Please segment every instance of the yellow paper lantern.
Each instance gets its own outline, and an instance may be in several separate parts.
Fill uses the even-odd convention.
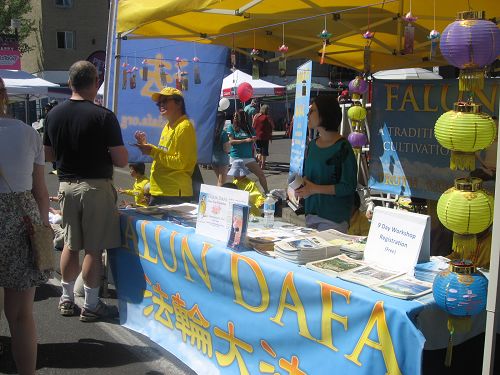
[[[464,255],[464,250],[475,250],[477,245],[476,234],[480,233],[485,230],[492,224],[493,218],[493,214],[494,200],[492,195],[482,189],[482,180],[478,178],[459,178],[455,180],[455,186],[449,189],[441,195],[437,205],[437,214],[440,221],[445,227],[454,232],[452,249]]]
[[[449,111],[440,116],[435,125],[434,131],[436,139],[444,147],[452,151],[450,159],[450,167],[453,171],[457,169],[464,170],[475,170],[475,152],[485,148],[492,144],[496,136],[496,125],[493,119],[488,115],[481,112],[481,105],[473,103],[464,103],[460,102],[454,104],[454,110]]]
[[[363,124],[365,119],[367,115],[367,112],[365,108],[360,105],[355,105],[351,106],[348,110],[347,114],[349,119],[351,120],[353,127],[355,131],[362,132],[363,130]]]
[[[348,118],[352,120],[353,121],[362,121],[366,118],[367,114],[367,112],[365,108],[359,105],[354,105],[349,108],[347,115],[348,113]]]

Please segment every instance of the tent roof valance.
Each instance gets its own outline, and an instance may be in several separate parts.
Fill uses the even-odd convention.
[[[454,0],[440,0],[435,2],[436,15],[433,10],[433,5],[426,1],[413,1],[411,13],[419,19],[415,22],[415,52],[409,56],[401,54],[405,21],[400,17],[410,11],[409,2],[402,0],[369,1],[365,0],[289,0],[285,1],[265,0],[166,0],[159,2],[155,0],[120,0],[118,5],[117,32],[149,37],[162,37],[175,40],[219,44],[239,48],[255,48],[275,52],[284,42],[289,48],[287,55],[318,60],[323,42],[318,36],[325,27],[332,35],[326,50],[325,62],[359,70],[363,69],[364,48],[369,43],[371,52],[371,71],[409,67],[427,67],[447,64],[439,54],[434,61],[428,61],[430,42],[427,38],[432,28],[442,32],[447,25],[455,20],[456,12],[466,10],[467,4]],[[495,0],[474,0],[469,3],[476,10],[485,10],[487,17],[500,19],[500,10]],[[374,38],[368,42],[361,36],[368,28],[375,33]]]

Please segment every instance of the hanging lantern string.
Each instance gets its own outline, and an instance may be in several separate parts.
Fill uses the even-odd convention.
[[[283,22],[282,29],[282,45],[285,45],[285,25]]]
[[[152,57],[150,56],[141,56],[133,54],[129,54],[131,55],[120,55],[120,58],[128,59],[137,58],[141,60],[141,61],[146,60],[149,62],[157,61],[162,62],[175,62],[176,65],[179,61],[175,58],[160,58],[162,59]],[[200,64],[204,64],[221,65],[221,63],[220,62],[200,61],[199,62]],[[182,61],[186,61],[185,59],[181,59]]]
[[[399,0],[384,0],[375,3],[339,10],[332,12],[323,13],[315,15],[303,17],[291,20],[256,27],[242,30],[230,33],[225,33],[210,35],[193,40],[193,42],[200,42],[208,40],[213,40],[224,37],[233,36],[233,49],[234,47],[234,35],[247,33],[251,31],[266,30],[270,28],[277,27],[283,25],[295,23],[333,15],[338,14],[338,15],[362,10],[368,8],[378,6],[384,6],[388,4],[401,1]],[[164,45],[164,48],[174,46],[174,44]],[[144,49],[143,51],[153,50],[158,48]],[[129,36],[130,40],[132,38]]]
[[[434,0],[433,3],[433,30],[436,30],[436,1]]]

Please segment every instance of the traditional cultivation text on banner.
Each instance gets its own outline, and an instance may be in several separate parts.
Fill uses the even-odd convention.
[[[453,186],[454,178],[468,176],[466,171],[451,171],[449,167],[450,151],[439,144],[434,135],[434,126],[439,116],[453,108],[453,103],[458,100],[458,79],[445,80],[373,80],[373,101],[371,107],[372,114],[370,124],[370,169],[369,187],[387,193],[437,200],[444,191]],[[482,111],[493,116],[498,116],[498,91],[500,83],[495,79],[486,79],[484,89],[475,92],[475,102],[482,105]],[[477,169],[474,173],[486,180],[489,173],[494,170],[496,162],[496,141],[490,148],[477,153]],[[492,183],[486,184],[488,190],[494,191]]]

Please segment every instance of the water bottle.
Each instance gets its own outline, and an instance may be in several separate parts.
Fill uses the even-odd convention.
[[[267,196],[264,202],[264,227],[267,228],[273,228],[274,224],[275,202],[274,198],[273,198],[272,194],[267,194]]]

